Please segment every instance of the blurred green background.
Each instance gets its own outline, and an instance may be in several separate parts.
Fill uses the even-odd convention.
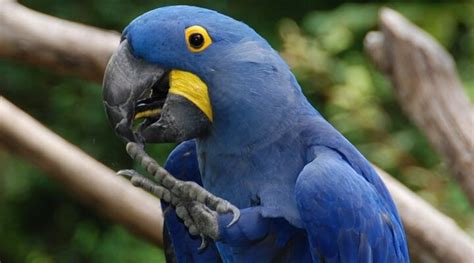
[[[461,78],[470,97],[474,98],[474,4],[470,1],[463,2],[447,1],[359,1],[353,4],[340,1],[274,0],[252,1],[157,1],[109,0],[105,1],[87,0],[28,0],[20,3],[36,10],[62,18],[109,29],[120,31],[135,17],[148,10],[161,6],[180,3],[208,7],[246,22],[267,39],[287,60],[313,104],[373,162],[394,176],[440,210],[455,219],[462,228],[474,236],[474,211],[455,182],[451,178],[446,167],[424,137],[401,112],[389,83],[369,62],[363,52],[363,38],[368,31],[376,29],[377,13],[380,6],[387,5],[397,10],[435,37],[454,57]],[[136,238],[121,227],[81,205],[60,185],[28,163],[0,150],[0,262],[162,262],[164,258],[160,249]],[[133,166],[122,145],[109,127],[102,107],[100,85],[0,58],[0,93],[54,131],[114,170]],[[162,162],[173,145],[152,146],[153,155]]]

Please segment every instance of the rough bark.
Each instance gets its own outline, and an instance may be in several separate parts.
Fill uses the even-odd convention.
[[[372,32],[368,34],[365,40],[366,51],[378,68],[386,74],[391,80],[399,103],[407,115],[427,137],[449,166],[454,177],[466,194],[472,205],[474,205],[474,108],[471,104],[456,73],[455,64],[451,56],[429,35],[408,21],[395,11],[385,8],[380,13],[380,32]]]
[[[133,186],[125,179],[118,176],[112,171],[40,124],[31,117],[6,100],[4,97],[0,96],[0,144],[13,153],[17,154],[29,161],[44,171],[50,176],[63,184],[65,188],[77,195],[81,201],[129,229],[133,232],[147,239],[160,246],[163,244],[162,235],[163,220],[159,201],[155,198],[142,190]]]
[[[0,0],[0,57],[12,58],[27,63],[49,68],[56,72],[70,74],[98,82],[102,81],[103,73],[107,62],[114,49],[118,46],[120,38],[119,33],[100,29],[60,19],[31,10],[13,1]]]
[[[409,240],[410,254],[413,259],[418,259],[419,262],[471,262],[474,258],[474,241],[460,229],[458,225],[450,218],[440,212],[399,182],[382,170],[376,167],[378,173],[384,181],[392,196],[396,204],[402,219]]]

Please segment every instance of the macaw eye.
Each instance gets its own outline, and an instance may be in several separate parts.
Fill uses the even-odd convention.
[[[212,40],[209,35],[207,31],[207,30],[200,26],[190,26],[192,27],[188,27],[185,31],[185,34],[187,46],[190,51],[196,53],[196,52],[200,52],[204,50],[210,45],[212,44]]]
[[[193,48],[198,49],[203,46],[204,42],[204,37],[199,33],[194,33],[189,37],[188,41]]]

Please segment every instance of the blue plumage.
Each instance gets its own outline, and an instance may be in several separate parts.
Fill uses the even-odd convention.
[[[162,202],[165,218],[165,235],[169,235],[171,241],[173,245],[172,249],[178,262],[217,262],[221,260],[221,255],[225,260],[233,259],[238,262],[253,262],[257,259],[266,259],[279,262],[310,262],[311,255],[309,251],[306,231],[296,228],[283,219],[271,219],[263,216],[261,206],[253,206],[241,210],[241,219],[233,226],[227,227],[232,215],[224,215],[219,218],[220,224],[221,239],[233,248],[218,244],[220,251],[217,250],[215,242],[209,241],[208,246],[203,250],[199,252],[200,241],[199,237],[189,235],[182,221],[177,217],[173,207],[169,207],[167,203]],[[177,178],[181,180],[193,181],[201,185],[201,180],[197,161],[195,140],[190,140],[182,143],[173,150],[165,164],[165,168]]]
[[[227,229],[226,225],[230,220],[229,215],[219,216],[220,239],[215,243],[221,258],[227,262],[269,261],[304,262],[311,259],[315,262],[409,262],[403,227],[394,204],[386,188],[366,159],[310,105],[287,65],[265,40],[246,25],[216,12],[194,7],[174,6],[154,10],[134,20],[124,31],[124,35],[129,41],[135,56],[169,69],[179,69],[194,73],[208,85],[214,119],[208,135],[180,146],[171,156],[166,167],[177,177],[198,181],[197,176],[200,172],[203,186],[212,193],[225,199],[240,208],[242,214],[237,224]],[[207,29],[214,42],[204,52],[192,53],[187,50],[183,31],[191,25],[199,25]],[[197,244],[172,215],[168,214],[166,220],[177,253],[188,253]],[[182,158],[182,147],[197,157]],[[199,171],[195,170],[198,158]]]
[[[200,237],[190,235],[182,221],[176,214],[175,209],[162,200],[161,205],[164,212],[165,225],[163,231],[165,237],[169,237],[170,244],[165,244],[165,252],[172,252],[172,255],[167,254],[167,258],[171,257],[176,259],[179,262],[220,262],[220,257],[214,242],[209,240],[208,246],[202,250],[198,250],[201,243]],[[181,144],[173,150],[166,162],[164,167],[178,179],[186,181],[193,181],[201,185],[202,184],[198,167],[198,163],[196,154],[194,141],[188,141]],[[170,249],[168,246],[172,246]]]

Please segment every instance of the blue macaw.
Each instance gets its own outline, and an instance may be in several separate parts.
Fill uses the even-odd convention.
[[[126,150],[156,177],[157,185],[147,187],[171,205],[165,213],[165,222],[178,262],[220,260],[227,262],[409,262],[407,246],[403,226],[394,204],[385,186],[369,163],[350,142],[328,123],[308,101],[287,65],[263,38],[245,24],[211,10],[187,6],[171,6],[153,10],[137,18],[123,31],[121,43],[108,64],[103,84],[104,102],[107,114],[116,133],[129,142]],[[166,168],[176,179],[154,164],[139,145],[158,142],[181,142],[169,157]],[[199,250],[199,235],[208,240],[208,246]],[[145,119],[135,129],[134,124],[136,119]]]

